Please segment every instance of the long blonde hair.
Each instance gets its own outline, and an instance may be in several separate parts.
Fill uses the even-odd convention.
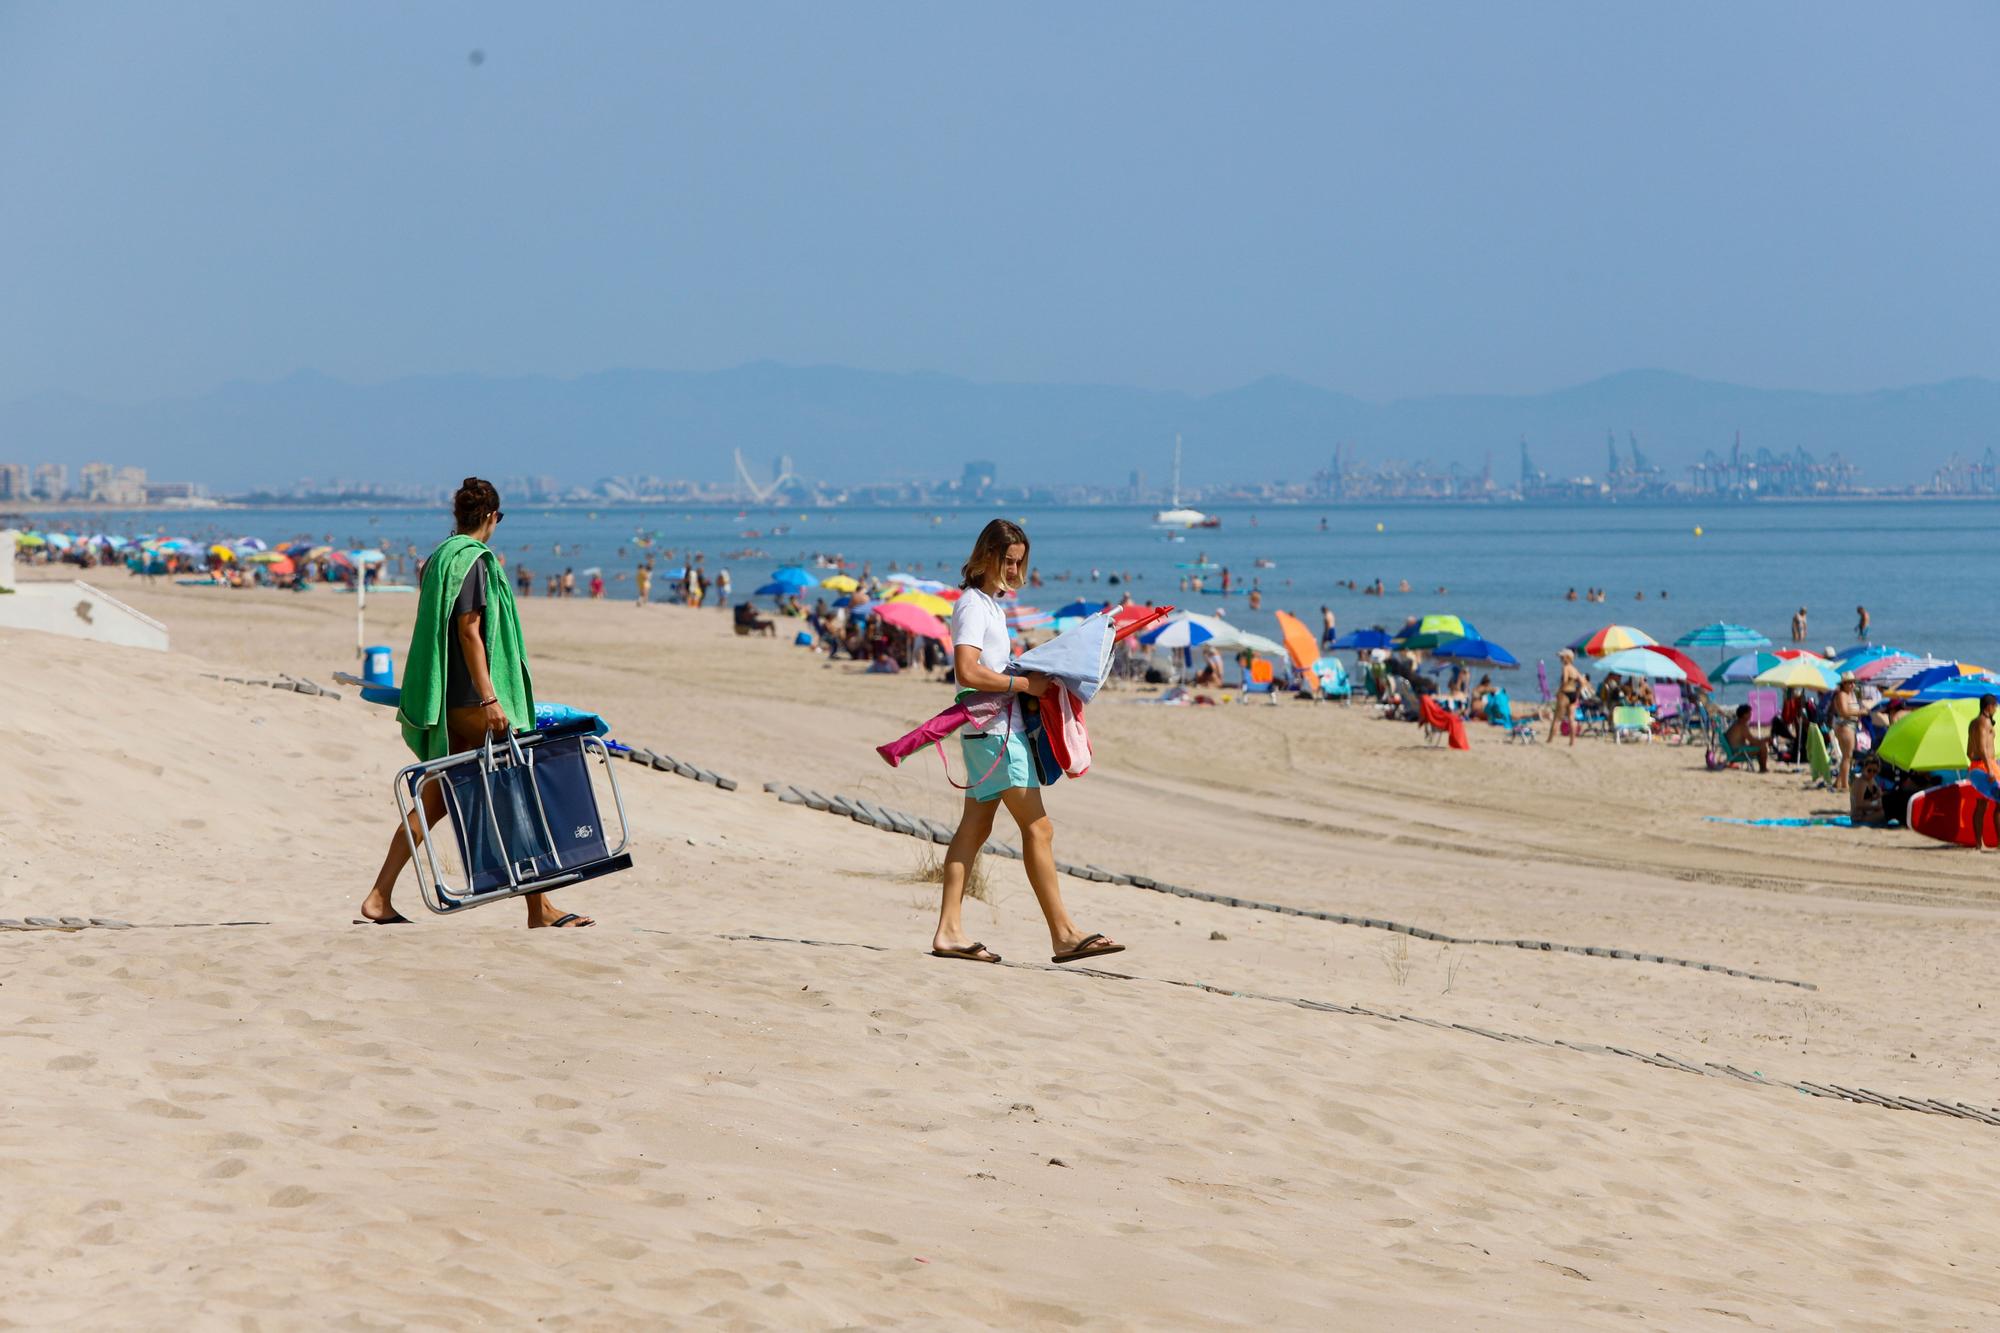
[[[961,570],[961,589],[978,588],[983,590],[988,574],[995,573],[1004,561],[1008,547],[1020,543],[1024,549],[1023,561],[1024,569],[1030,541],[1023,528],[1011,520],[995,518],[985,525],[975,542],[972,552]]]

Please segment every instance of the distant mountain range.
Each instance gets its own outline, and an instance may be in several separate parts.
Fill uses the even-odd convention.
[[[157,478],[196,479],[223,490],[289,484],[301,476],[446,484],[469,472],[499,475],[549,474],[568,484],[633,473],[719,481],[732,477],[735,447],[761,471],[778,453],[791,455],[801,476],[846,483],[955,476],[966,459],[993,459],[1003,485],[1049,480],[1121,485],[1138,468],[1154,486],[1164,481],[1175,432],[1185,437],[1188,485],[1304,479],[1326,466],[1337,443],[1362,460],[1402,459],[1478,469],[1490,455],[1496,479],[1509,483],[1518,475],[1517,442],[1525,437],[1537,464],[1550,475],[1603,474],[1606,430],[1635,434],[1651,460],[1676,478],[1708,448],[1725,454],[1739,429],[1746,447],[1845,454],[1869,486],[1918,482],[1953,452],[1975,457],[2000,439],[2000,383],[1974,378],[1850,395],[1758,389],[1657,371],[1630,371],[1535,396],[1441,395],[1377,404],[1279,376],[1205,396],[1093,385],[987,384],[934,373],[899,374],[759,362],[711,374],[624,369],[575,378],[427,375],[360,387],[307,371],[272,383],[233,383],[199,396],[124,406],[48,394],[0,405],[0,461],[139,463]]]

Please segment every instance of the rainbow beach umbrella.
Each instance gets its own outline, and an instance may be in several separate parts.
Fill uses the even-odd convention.
[[[1650,636],[1635,627],[1614,624],[1605,626],[1567,645],[1573,650],[1591,657],[1601,657],[1612,653],[1650,646],[1657,642]]]

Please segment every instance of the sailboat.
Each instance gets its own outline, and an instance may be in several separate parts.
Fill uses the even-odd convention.
[[[1180,484],[1182,444],[1181,435],[1176,436],[1169,508],[1157,512],[1154,521],[1155,526],[1171,528],[1220,528],[1221,519],[1181,505],[1179,492]]]

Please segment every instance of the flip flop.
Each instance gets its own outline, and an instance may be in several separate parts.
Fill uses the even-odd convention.
[[[571,912],[563,915],[553,922],[549,923],[548,928],[584,928],[595,924],[594,919],[588,919],[579,913]],[[571,925],[580,921],[582,925]]]
[[[996,964],[1003,961],[1002,957],[986,949],[983,943],[976,943],[959,949],[934,949],[930,952],[935,957]]]
[[[1052,956],[1052,963],[1063,964],[1097,956],[1113,954],[1124,951],[1125,946],[1109,943],[1103,934],[1093,934],[1079,942],[1076,947],[1066,952]],[[1091,947],[1099,942],[1106,942],[1100,947]]]
[[[353,925],[383,926],[401,924],[411,924],[410,919],[398,913],[389,917],[380,919],[374,919],[362,917],[353,919]]]

